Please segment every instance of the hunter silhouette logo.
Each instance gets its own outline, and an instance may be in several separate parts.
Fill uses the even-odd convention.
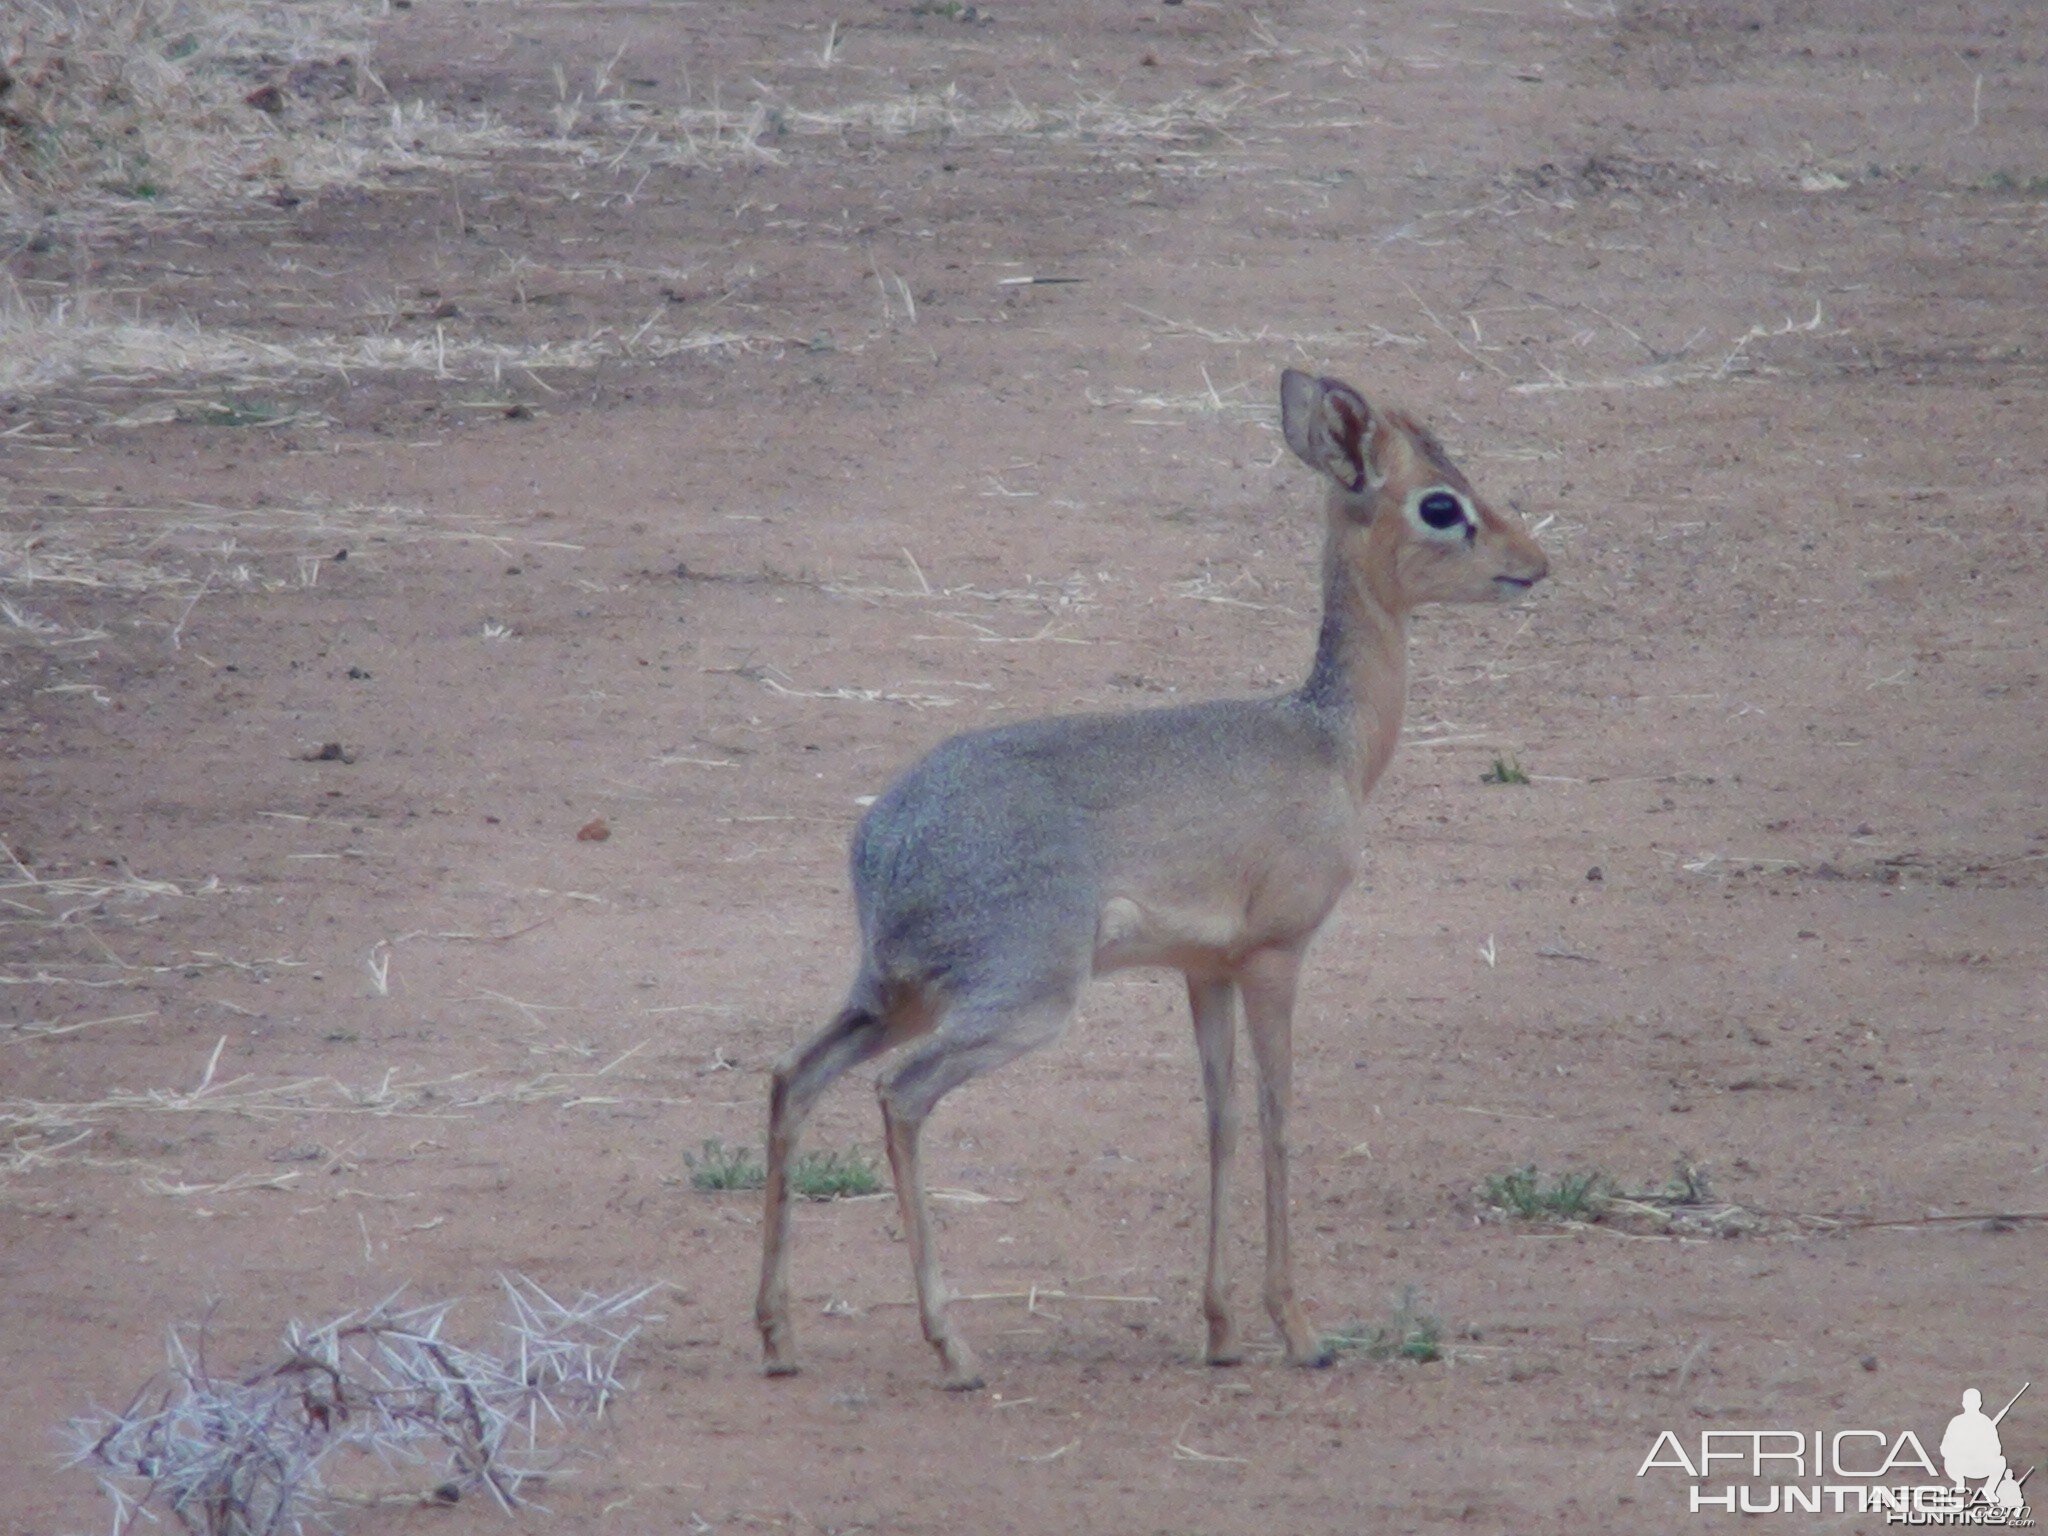
[[[1981,1480],[1980,1493],[1991,1507],[2026,1514],[2022,1485],[2031,1473],[2016,1478],[2007,1463],[1997,1426],[2029,1387],[2025,1384],[1996,1416],[1986,1416],[1981,1410],[1982,1394],[1972,1386],[1962,1396],[1962,1412],[1951,1419],[1939,1445],[1945,1473],[1951,1478],[1954,1491],[1961,1494],[1967,1481]]]
[[[1996,1414],[1986,1414],[1980,1390],[1967,1387],[1938,1442],[1939,1465],[1915,1430],[1838,1429],[1705,1430],[1691,1446],[1670,1429],[1659,1434],[1636,1473],[1640,1479],[1656,1472],[1677,1472],[1691,1480],[1686,1492],[1689,1511],[1737,1514],[1808,1513],[1881,1514],[1887,1525],[2032,1527],[2034,1523],[2024,1492],[2034,1467],[2018,1472],[1999,1428],[2032,1385],[2026,1382]]]

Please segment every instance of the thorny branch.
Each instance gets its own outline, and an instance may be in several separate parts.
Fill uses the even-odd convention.
[[[113,1536],[165,1512],[195,1536],[274,1536],[326,1524],[336,1503],[364,1498],[356,1489],[366,1473],[390,1476],[405,1464],[432,1469],[423,1501],[452,1502],[467,1490],[484,1489],[508,1513],[557,1460],[541,1444],[541,1418],[562,1427],[570,1416],[598,1417],[622,1386],[617,1374],[620,1356],[651,1315],[638,1310],[657,1285],[561,1302],[528,1278],[500,1277],[509,1315],[499,1322],[505,1345],[496,1351],[469,1349],[442,1336],[453,1302],[401,1307],[399,1294],[315,1328],[288,1323],[277,1360],[238,1379],[216,1377],[205,1361],[206,1324],[169,1332],[166,1370],[142,1386],[120,1412],[98,1408],[69,1422],[73,1465],[91,1465],[114,1507]]]

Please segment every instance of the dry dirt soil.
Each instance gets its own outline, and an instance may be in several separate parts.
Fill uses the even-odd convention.
[[[666,1282],[627,1364],[636,1386],[534,1509],[361,1510],[348,1531],[1684,1532],[1687,1478],[1638,1468],[1661,1430],[1912,1428],[1931,1448],[1962,1389],[2033,1390],[2002,1426],[2016,1465],[2048,1459],[2048,1158],[2043,1131],[2048,619],[2048,22],[2024,0],[1269,4],[722,5],[419,1],[378,23],[378,79],[473,138],[237,206],[48,225],[9,259],[22,290],[250,346],[234,373],[99,371],[4,403],[6,958],[0,993],[0,1529],[26,1536],[103,1528],[109,1506],[58,1454],[62,1419],[127,1397],[162,1362],[164,1329],[208,1315],[211,1361],[259,1362],[280,1332],[411,1288],[481,1331],[502,1272],[570,1291]],[[1302,1291],[1319,1326],[1439,1319],[1443,1359],[1200,1365],[1201,1093],[1177,978],[1128,972],[1093,987],[1069,1038],[948,1100],[926,1137],[946,1259],[991,1390],[948,1395],[916,1326],[894,1206],[886,1197],[801,1207],[793,1273],[804,1374],[763,1380],[752,1328],[756,1198],[692,1188],[685,1153],[761,1143],[766,1065],[837,1006],[854,950],[842,851],[864,798],[944,735],[995,721],[1291,687],[1313,646],[1319,498],[1275,430],[1282,366],[1327,370],[1429,418],[1483,490],[1540,529],[1555,575],[1521,608],[1429,612],[1416,626],[1409,740],[1376,797],[1365,878],[1318,940],[1297,1021],[1296,1212]],[[1531,1165],[1662,1197],[1589,1224],[1506,1219],[1483,1196],[1488,1179]],[[819,1110],[808,1145],[880,1153],[870,1079],[856,1073]],[[1256,1327],[1256,1176],[1238,1187],[1239,1292]]]

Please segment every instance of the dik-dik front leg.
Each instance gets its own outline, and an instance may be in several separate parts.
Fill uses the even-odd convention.
[[[1286,1120],[1291,1094],[1291,1023],[1301,952],[1270,950],[1253,957],[1237,979],[1259,1078],[1259,1116],[1264,1164],[1266,1239],[1265,1303],[1284,1342],[1287,1363],[1318,1367],[1330,1365],[1332,1356],[1308,1324],[1296,1298],[1289,1231],[1288,1163]]]

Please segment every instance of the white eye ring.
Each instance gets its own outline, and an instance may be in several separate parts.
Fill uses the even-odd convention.
[[[1469,500],[1457,491],[1442,485],[1431,485],[1412,491],[1404,502],[1404,514],[1410,525],[1427,538],[1449,541],[1465,539],[1478,522]]]

